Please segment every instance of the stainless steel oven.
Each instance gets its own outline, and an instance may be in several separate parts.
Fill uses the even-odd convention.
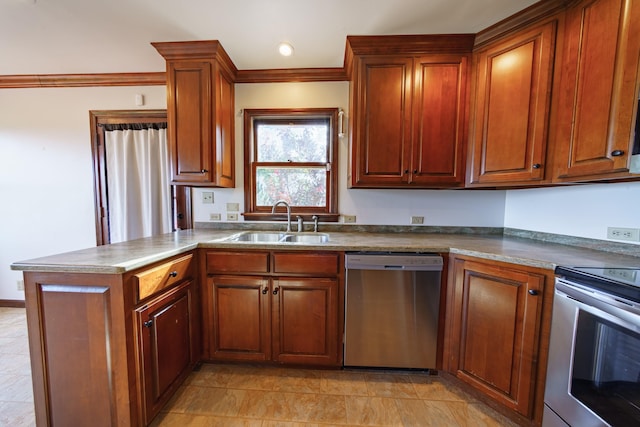
[[[640,269],[602,268],[571,268],[557,267],[547,376],[545,392],[544,427],[569,426],[581,427],[600,426],[640,426]]]

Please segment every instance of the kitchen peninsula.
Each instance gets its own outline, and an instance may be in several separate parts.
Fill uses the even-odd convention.
[[[457,233],[445,233],[435,227],[431,234],[426,226],[421,232],[329,232],[330,241],[320,244],[231,242],[227,238],[244,230],[196,229],[13,263],[12,269],[24,272],[37,425],[102,422],[106,425],[147,425],[162,407],[194,366],[201,362],[211,362],[212,306],[208,266],[220,254],[260,254],[269,264],[274,255],[307,256],[337,255],[339,270],[331,273],[339,285],[337,311],[329,321],[337,326],[331,337],[337,344],[329,366],[340,369],[342,361],[342,333],[344,314],[344,252],[355,251],[428,252],[442,254],[448,262],[448,273],[443,274],[443,284],[448,285],[441,302],[446,309],[440,323],[443,339],[440,347],[441,369],[469,383],[457,346],[465,326],[459,297],[467,285],[484,286],[483,282],[474,282],[473,277],[492,278],[492,284],[500,283],[502,275],[511,286],[525,276],[523,290],[535,283],[540,292],[535,304],[533,331],[515,331],[531,334],[531,348],[513,350],[514,357],[529,359],[529,377],[508,386],[520,390],[511,397],[496,399],[524,422],[540,423],[550,316],[553,268],[557,265],[615,266],[640,266],[640,258],[632,256],[634,247],[625,255],[505,235],[498,230],[461,230]],[[285,271],[283,276],[304,277],[305,273]],[[496,390],[479,389],[490,397]]]

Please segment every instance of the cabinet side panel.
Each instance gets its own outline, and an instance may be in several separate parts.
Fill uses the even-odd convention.
[[[114,379],[112,377],[115,368],[112,364],[109,343],[111,332],[109,322],[110,317],[109,288],[98,286],[75,286],[40,284],[41,320],[43,327],[43,347],[47,356],[46,369],[50,407],[50,424],[55,425],[102,425],[109,426],[116,421],[115,403],[112,399]]]
[[[234,148],[235,144],[234,131],[234,82],[228,79],[219,71],[217,77],[218,102],[216,109],[217,120],[215,122],[217,127],[215,131],[217,140],[216,147],[216,156],[215,163],[217,178],[217,184],[222,187],[234,187],[235,183],[235,163]]]

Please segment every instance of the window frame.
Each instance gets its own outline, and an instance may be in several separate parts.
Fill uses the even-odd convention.
[[[283,216],[287,209],[281,205],[277,207],[275,213],[271,213],[272,206],[256,206],[256,173],[257,165],[264,166],[274,166],[285,165],[285,162],[256,162],[256,142],[254,136],[254,125],[256,121],[267,120],[279,121],[284,120],[297,120],[306,121],[320,118],[329,120],[330,131],[328,145],[327,162],[329,166],[327,170],[327,191],[325,207],[303,207],[291,206],[291,216],[300,216],[310,221],[315,214],[323,222],[335,222],[339,221],[338,204],[338,155],[339,143],[338,130],[339,108],[301,108],[297,109],[244,109],[244,181],[245,211],[243,215],[246,220],[257,221],[278,221],[287,220]],[[300,166],[311,166],[318,165],[317,163],[300,162]]]

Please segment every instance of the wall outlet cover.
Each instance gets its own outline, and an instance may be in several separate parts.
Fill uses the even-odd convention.
[[[631,241],[635,242],[640,241],[640,229],[631,228],[615,227],[607,227],[607,238],[609,239],[627,241]]]
[[[203,192],[202,195],[202,203],[205,204],[213,204],[214,202],[214,193],[212,192]]]
[[[354,215],[343,215],[343,223],[356,223],[356,216]]]
[[[227,213],[226,217],[227,221],[238,221],[238,214],[236,213]]]

